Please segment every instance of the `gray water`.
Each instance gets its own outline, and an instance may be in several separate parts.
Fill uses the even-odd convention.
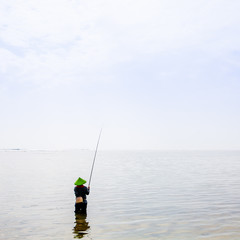
[[[73,184],[79,176],[88,180],[94,152],[88,151],[0,151],[0,202],[1,206],[0,229],[0,240],[26,239],[33,240],[61,240],[82,239],[105,240],[109,239],[134,240],[148,239],[177,240],[240,240],[240,152],[236,151],[215,152],[211,151],[201,152],[180,151],[173,152],[141,151],[137,152],[131,151],[120,152],[100,151],[97,157],[91,185],[91,192],[88,198],[88,215],[84,216],[74,215],[74,201]]]

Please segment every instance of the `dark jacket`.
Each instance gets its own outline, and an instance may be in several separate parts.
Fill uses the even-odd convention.
[[[82,186],[76,186],[74,189],[75,194],[76,198],[78,197],[82,197],[84,202],[88,202],[86,200],[86,195],[89,195],[89,190],[86,186],[80,185]]]

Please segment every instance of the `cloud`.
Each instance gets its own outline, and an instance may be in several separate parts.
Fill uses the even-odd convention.
[[[1,59],[0,74],[5,76],[5,79],[17,79],[21,81],[29,81],[39,84],[43,84],[78,81],[83,82],[117,78],[112,71],[117,64],[137,62],[141,57],[150,59],[186,51],[197,50],[202,51],[209,55],[219,55],[238,50],[239,35],[237,31],[240,19],[238,12],[240,3],[236,1],[229,2],[224,0],[212,1],[203,0],[198,2],[186,0],[180,1],[153,0],[145,1],[141,0],[137,2],[132,0],[112,1],[107,0],[95,1],[81,1],[53,0],[49,1],[45,0],[39,1],[9,1],[1,3],[1,30],[0,43]]]
[[[19,5],[12,2],[5,3],[1,11],[2,15],[1,28],[1,40],[2,44],[0,44],[2,54],[1,57],[3,63],[1,67],[2,73],[8,77],[22,81],[31,81],[38,84],[42,83],[53,82],[84,81],[94,79],[97,74],[104,68],[104,63],[108,53],[107,48],[101,36],[94,27],[95,23],[95,16],[84,3],[77,4],[77,1],[18,1]],[[6,70],[11,68],[11,72]]]
[[[43,45],[50,46],[53,44],[64,44],[67,42],[72,40],[77,35],[76,28],[77,24],[79,24],[79,17],[77,17],[77,13],[72,4],[68,5],[66,1],[46,1],[14,1],[6,3],[5,9],[6,9],[2,16],[2,23],[6,26],[2,28],[2,40],[11,45],[27,48],[32,48],[31,44],[35,41],[40,41],[39,45],[34,45],[34,48],[38,49]]]

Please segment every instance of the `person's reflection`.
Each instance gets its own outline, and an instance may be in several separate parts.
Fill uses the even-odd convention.
[[[89,224],[86,220],[87,215],[85,214],[83,214],[75,213],[75,225],[73,229],[74,238],[80,239],[84,237],[87,233],[88,234],[87,230],[90,228]]]

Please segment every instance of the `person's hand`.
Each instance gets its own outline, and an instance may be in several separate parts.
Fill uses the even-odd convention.
[[[88,190],[90,190],[90,186],[88,186]]]

